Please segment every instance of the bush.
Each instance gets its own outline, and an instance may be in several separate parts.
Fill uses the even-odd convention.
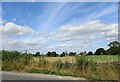
[[[106,55],[106,50],[103,49],[105,48],[98,48],[95,52],[94,54],[97,55]]]
[[[65,61],[64,65],[63,63],[63,68],[70,68],[71,64],[67,61]]]
[[[82,56],[77,56],[76,59],[76,63],[79,69],[84,69],[85,67],[88,63],[88,62],[85,55],[80,55]]]
[[[39,60],[38,64],[39,66],[40,67],[47,64],[48,60],[47,62],[46,59],[44,57],[40,57]]]
[[[88,66],[92,68],[92,70],[96,70],[97,66],[97,64],[93,61],[89,61],[88,64]]]
[[[94,52],[90,51],[86,54],[89,55],[93,55],[93,53]]]
[[[64,63],[60,60],[59,60],[55,62],[55,67],[59,70],[62,68],[63,64]]]

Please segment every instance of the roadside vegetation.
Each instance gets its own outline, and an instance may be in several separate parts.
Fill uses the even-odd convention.
[[[49,52],[46,54],[40,54],[40,52],[36,52],[35,54],[27,53],[23,53],[16,51],[12,51],[2,50],[2,71],[15,71],[24,72],[35,73],[52,74],[64,76],[82,77],[87,78],[85,79],[96,80],[118,80],[119,68],[119,66],[120,62],[118,61],[120,56],[120,43],[116,41],[112,42],[107,46],[110,46],[109,49],[105,50],[102,48],[97,49],[94,53],[92,51],[86,52],[85,51],[80,53],[81,54],[76,54],[76,52],[72,52],[66,53],[68,52],[62,52],[61,54],[57,54],[55,51],[51,52]],[[103,61],[105,62],[100,62]]]

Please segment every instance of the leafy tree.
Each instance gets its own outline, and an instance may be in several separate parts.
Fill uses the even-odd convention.
[[[111,48],[107,49],[107,54],[114,55],[120,54],[120,43],[118,41],[114,41],[112,42],[111,42],[107,45]]]
[[[48,52],[46,55],[49,57],[57,57],[59,55],[54,51],[52,52]]]
[[[102,55],[100,54],[106,55],[106,50],[105,52],[104,48],[98,48],[95,52],[94,54],[97,55]]]
[[[114,47],[120,47],[120,43],[117,41],[112,41],[114,42],[110,42],[108,45],[108,46],[116,48]]]
[[[36,52],[36,56],[40,56],[40,52]]]
[[[76,54],[76,52],[69,52],[69,56],[75,56]]]
[[[46,56],[50,57],[51,53],[52,52],[47,52]]]
[[[63,51],[61,55],[59,56],[62,57],[63,57],[67,54],[64,52]]]
[[[57,57],[58,55],[54,50],[51,54],[51,57]]]
[[[84,52],[80,52],[79,55],[86,55],[86,51],[82,51]]]
[[[120,48],[113,47],[109,47],[111,48],[107,49],[107,54],[110,55],[115,55],[120,54]]]
[[[93,55],[93,53],[94,52],[90,51],[86,54],[89,55]]]

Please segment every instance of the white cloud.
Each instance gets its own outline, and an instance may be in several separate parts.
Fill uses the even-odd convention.
[[[58,31],[57,32],[52,34],[49,38],[49,39],[56,40],[62,40],[60,41],[68,40],[83,39],[81,38],[86,36],[85,35],[93,34],[94,35],[96,34],[95,38],[96,37],[97,37],[101,36],[107,38],[109,37],[110,39],[115,38],[117,37],[118,31],[117,33],[118,27],[118,25],[116,24],[106,24],[102,22],[99,20],[93,20],[95,21],[90,21],[84,24],[80,25],[67,25],[60,27]],[[88,38],[87,36],[86,38]]]
[[[1,44],[0,45],[2,48],[0,48],[0,49],[15,50],[22,51],[22,52],[26,50],[33,52],[31,51],[35,50],[36,51],[42,49],[42,48],[47,42],[47,41],[40,33],[35,31],[29,27],[25,26],[18,25],[10,22],[8,23],[6,23],[5,26],[0,26],[0,34],[1,32],[0,38],[1,36],[0,41]],[[20,35],[20,39],[19,36],[15,36],[18,35]],[[27,36],[24,36],[25,35]]]
[[[15,50],[22,51],[22,52],[26,50],[33,52],[31,51],[34,50],[36,51],[42,49],[45,44],[46,44],[46,40],[45,40],[41,38],[40,37],[42,36],[37,37],[25,38],[24,37],[20,39],[19,38],[15,38],[15,39],[9,37],[9,38],[5,36],[1,36],[3,37],[2,42],[2,48],[4,49],[11,50]]]
[[[57,44],[52,44],[47,47],[48,50],[55,50],[59,52],[60,51],[75,51],[79,53],[80,52],[86,50],[90,50],[94,51],[99,45],[99,47],[103,47],[107,46],[107,44],[105,45],[102,43],[106,42],[106,43],[110,41],[117,40],[118,34],[118,24],[106,24],[102,22],[99,20],[93,20],[95,21],[90,21],[81,25],[66,25],[59,28],[56,32],[52,32],[52,34],[47,38],[51,40],[56,40],[57,42]]]
[[[30,34],[34,33],[34,29],[33,31],[30,27],[18,25],[11,22],[9,22],[4,25],[6,26],[2,26],[1,25],[0,30],[2,30],[2,33],[8,36],[11,35],[17,35]]]

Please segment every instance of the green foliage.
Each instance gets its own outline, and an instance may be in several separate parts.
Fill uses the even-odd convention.
[[[97,66],[97,64],[93,61],[90,60],[88,63],[88,65],[92,70],[96,70]]]
[[[112,55],[116,55],[120,54],[120,48],[116,47],[111,47],[107,50],[107,54]]]
[[[111,42],[107,45],[111,48],[107,49],[107,54],[112,55],[116,55],[120,54],[120,43],[118,41],[115,41]]]
[[[76,52],[69,52],[69,56],[75,56],[76,54]]]
[[[66,53],[64,52],[62,52],[60,56],[61,57],[67,56],[66,55]]]
[[[67,61],[65,61],[63,65],[63,68],[70,68],[71,64]]]
[[[7,51],[3,50],[2,53],[2,63],[3,67],[2,65],[2,70],[19,70],[24,69],[24,66],[29,64],[29,62],[31,59],[32,55],[30,54],[25,53],[21,53],[17,51]]]
[[[79,69],[84,69],[85,67],[88,63],[87,59],[85,55],[81,55],[83,56],[77,56],[76,59],[76,63]]]
[[[40,67],[45,65],[49,62],[43,57],[40,57],[39,60],[38,64],[39,66]]]
[[[34,56],[37,57],[35,56],[40,56],[40,52],[36,52],[33,56]]]
[[[55,71],[51,72],[52,74],[64,76],[75,76],[71,73],[67,73],[62,71]]]
[[[90,51],[86,54],[89,55],[93,55],[93,53],[94,52]]]
[[[32,55],[30,54],[23,53],[20,59],[24,64],[24,65],[28,65],[32,57]]]
[[[104,48],[98,48],[94,54],[97,55],[106,55],[106,50],[105,52]]]
[[[63,64],[64,63],[60,60],[59,60],[55,62],[55,67],[59,70],[62,68]]]
[[[50,71],[46,69],[39,69],[34,68],[27,70],[27,72],[32,73],[36,73],[49,74],[50,72]]]
[[[6,61],[2,61],[2,70],[5,71],[20,71],[24,69],[24,66],[22,62],[21,61],[17,62],[11,61],[13,60],[8,61],[4,60]]]
[[[99,55],[93,55],[89,56],[86,56],[88,60],[89,59],[93,61],[99,61],[102,60],[100,61],[109,60],[118,60],[118,57],[120,56],[116,55],[101,55],[103,56]]]
[[[86,77],[89,79],[92,80],[101,80],[100,76],[98,75],[90,75]]]
[[[108,45],[108,46],[113,47],[120,47],[120,43],[117,41],[112,41],[114,42],[110,42]]]
[[[16,60],[20,58],[22,56],[20,52],[16,51],[8,51],[2,50],[2,61],[7,60],[8,61],[12,60]]]
[[[51,57],[57,57],[59,55],[54,51],[52,52],[48,52],[46,55],[46,56]]]

